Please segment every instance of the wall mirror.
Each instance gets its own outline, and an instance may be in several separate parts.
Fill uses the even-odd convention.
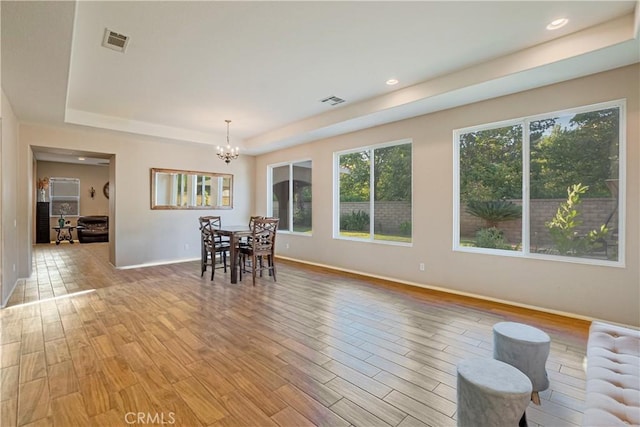
[[[233,175],[217,173],[151,168],[151,209],[231,209],[233,205]]]

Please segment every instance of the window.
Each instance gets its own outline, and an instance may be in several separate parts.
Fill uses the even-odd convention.
[[[336,196],[334,216],[334,237],[372,241],[411,243],[412,239],[412,143],[405,140],[373,147],[360,148],[335,154],[335,170]]]
[[[312,162],[309,160],[271,166],[269,168],[269,182],[268,209],[269,215],[280,219],[278,226],[279,230],[310,234],[312,230]]]
[[[622,170],[624,150],[623,123],[625,102],[619,101],[500,123],[454,131],[456,167],[455,249],[459,250],[553,258],[600,264],[622,263],[623,195],[624,174]]]
[[[80,188],[80,180],[75,178],[58,178],[52,177],[50,180],[49,190],[50,202],[50,216],[79,216]]]

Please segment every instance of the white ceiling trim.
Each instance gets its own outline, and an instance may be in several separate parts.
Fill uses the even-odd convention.
[[[218,145],[225,141],[226,134],[205,133],[186,129],[173,127],[146,122],[125,119],[118,117],[103,115],[74,109],[66,108],[65,113],[65,123],[82,125],[131,133],[192,142],[210,145]],[[234,140],[234,144],[243,145],[242,140]]]

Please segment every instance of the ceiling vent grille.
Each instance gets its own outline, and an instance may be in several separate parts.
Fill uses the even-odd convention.
[[[103,39],[102,46],[110,49],[118,51],[124,53],[129,41],[129,37],[125,35],[117,33],[106,28]]]
[[[331,96],[321,100],[320,102],[329,104],[330,106],[334,106],[345,102],[345,100],[336,96]]]

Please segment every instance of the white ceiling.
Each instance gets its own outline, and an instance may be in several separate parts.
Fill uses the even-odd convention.
[[[622,66],[640,61],[637,1],[440,2],[312,2],[126,1],[37,2],[2,0],[2,87],[21,122],[71,123],[214,145],[225,142],[225,119],[231,119],[231,141],[247,153],[257,153],[372,126]],[[125,54],[101,47],[105,27],[131,37]],[[570,23],[560,30],[548,31],[544,26],[557,17],[567,17]],[[348,102],[332,107],[319,101],[327,96],[338,96]],[[396,87],[384,84],[391,77],[401,81]]]

